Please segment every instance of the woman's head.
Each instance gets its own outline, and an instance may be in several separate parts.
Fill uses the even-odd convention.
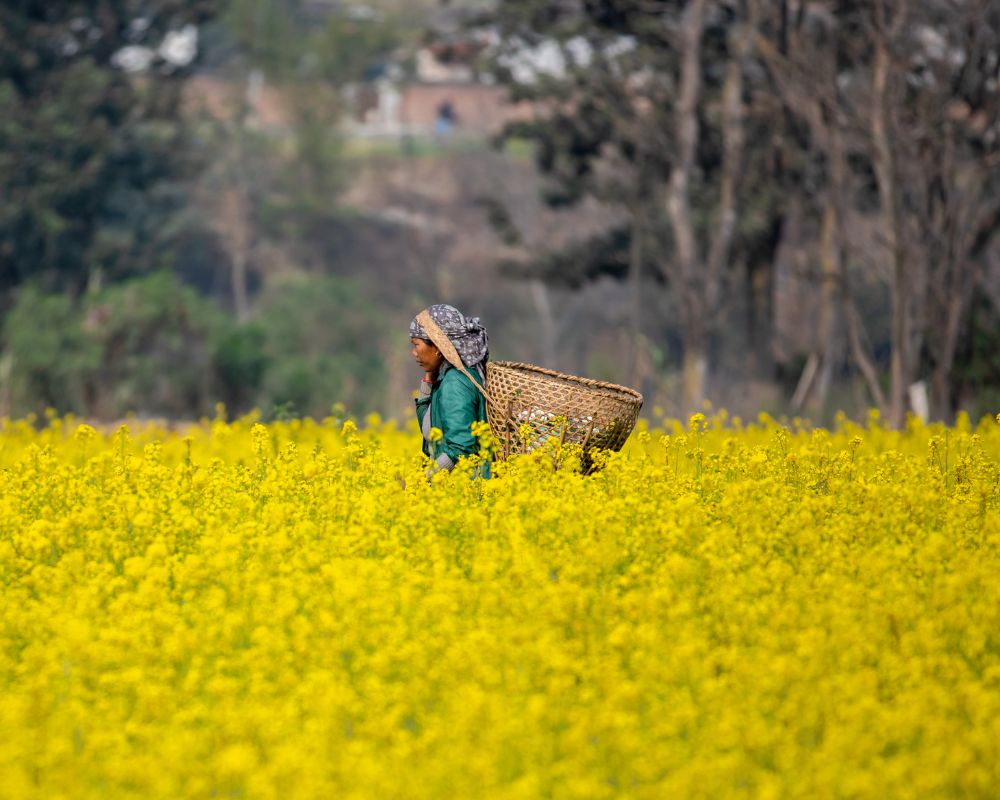
[[[488,359],[488,336],[478,318],[466,317],[453,306],[445,304],[434,304],[427,309],[428,313],[454,346],[466,367],[473,368],[479,366]],[[418,356],[418,350],[431,356],[436,353],[439,367],[443,360],[440,351],[431,342],[431,337],[415,317],[409,328],[414,358],[423,365],[423,361]],[[427,350],[425,346],[429,346],[433,351]],[[423,344],[418,344],[418,340],[422,340]]]
[[[412,347],[411,354],[424,371],[429,372],[437,372],[441,365],[444,359],[439,349],[429,340],[418,337],[411,337],[411,343]]]

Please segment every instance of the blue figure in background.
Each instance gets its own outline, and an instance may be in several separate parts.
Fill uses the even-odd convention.
[[[457,117],[455,113],[454,108],[450,100],[445,100],[438,106],[435,124],[435,134],[439,136],[445,136],[449,135],[457,124]]]

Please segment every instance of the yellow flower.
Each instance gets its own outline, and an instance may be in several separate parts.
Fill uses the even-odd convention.
[[[368,418],[363,429],[341,417],[261,423],[256,413],[227,422],[223,411],[180,433],[140,422],[107,436],[67,416],[39,430],[25,420],[0,427],[0,693],[0,783],[11,797],[443,797],[893,797],[904,783],[915,796],[991,796],[1000,781],[994,721],[1000,717],[1000,653],[996,636],[1000,591],[1000,429],[993,417],[892,429],[842,418],[832,431],[783,426],[768,415],[729,423],[724,412],[643,423],[621,452],[593,452],[599,473],[580,474],[581,453],[552,439],[527,456],[493,464],[492,481],[469,478],[482,453],[426,481],[418,428]],[[487,424],[471,427],[484,452],[493,435]]]
[[[688,425],[688,430],[693,433],[696,433],[704,429],[706,422],[706,418],[704,414],[700,412],[697,412],[690,417]]]
[[[78,426],[75,432],[74,436],[77,441],[84,442],[89,442],[96,438],[97,434],[96,430],[88,424],[83,423]]]

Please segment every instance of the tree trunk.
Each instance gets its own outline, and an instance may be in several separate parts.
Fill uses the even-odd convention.
[[[748,314],[747,318],[748,356],[748,374],[770,380],[774,378],[774,368],[772,344],[774,308],[773,299],[773,284],[774,262],[772,253],[772,261],[746,265],[747,280]]]
[[[843,229],[849,192],[844,139],[851,130],[851,120],[845,119],[843,102],[834,88],[824,92],[822,88],[838,70],[833,42],[816,49],[815,43],[802,41],[803,4],[798,4],[798,17],[793,21],[789,15],[789,4],[782,4],[779,43],[788,45],[781,49],[761,35],[755,39],[757,53],[763,58],[786,106],[808,123],[812,137],[825,153],[829,170],[827,213],[832,213],[834,225],[825,231],[833,236],[820,243],[828,255],[835,257],[837,276],[837,318],[846,336],[851,358],[863,376],[873,402],[889,415],[878,370],[872,357],[862,321],[851,296],[848,273],[842,256],[847,240]],[[903,266],[896,207],[897,188],[893,153],[889,146],[888,99],[889,60],[884,27],[885,5],[879,5],[877,11],[881,16],[881,52],[877,53],[871,103],[863,122],[870,127],[873,156],[884,213],[882,218],[883,237],[891,255],[893,276],[889,281],[901,291],[906,288],[906,282],[899,273]],[[903,344],[893,352],[902,356],[907,349],[908,325],[895,329],[893,340]],[[896,300],[900,311],[893,319],[900,323],[908,319],[912,311],[897,294]],[[897,408],[906,389],[906,381],[897,377]],[[899,29],[904,19],[903,2],[892,25]],[[896,364],[899,374],[906,372],[900,368],[905,361]],[[895,416],[901,420],[900,410]]]
[[[873,65],[871,128],[874,167],[881,208],[881,236],[890,260],[891,329],[890,386],[888,422],[892,427],[901,428],[906,408],[906,392],[911,380],[909,349],[911,330],[909,287],[907,283],[906,266],[899,233],[899,219],[897,211],[897,188],[894,156],[890,139],[887,96],[890,68],[890,56],[885,39],[879,38],[876,42]]]
[[[819,368],[821,357],[818,352],[814,350],[810,354],[807,359],[805,365],[801,374],[791,401],[791,408],[795,411],[799,410],[804,404],[810,394]]]
[[[934,164],[927,165],[928,181],[939,175],[939,180],[949,187],[948,191],[930,194],[933,206],[923,230],[930,269],[928,299],[930,324],[936,335],[927,341],[933,364],[931,380],[933,399],[933,417],[947,421],[954,414],[954,388],[952,384],[952,372],[963,325],[966,321],[971,305],[977,272],[976,249],[982,224],[994,230],[1000,220],[997,216],[1000,205],[983,204],[982,198],[990,194],[986,180],[991,170],[980,163],[967,164],[959,167],[954,164],[953,130],[949,127],[942,151],[933,151]]]
[[[699,268],[694,224],[690,207],[689,185],[694,166],[695,151],[699,130],[697,112],[701,80],[700,47],[703,25],[705,0],[692,0],[684,11],[681,35],[681,60],[678,94],[674,109],[674,119],[677,153],[671,172],[667,194],[667,211],[674,239],[673,280],[681,307],[681,332],[684,353],[682,367],[682,413],[690,413],[700,408],[704,395],[708,368],[706,328],[710,311],[706,306],[705,271]]]
[[[939,346],[939,355],[932,374],[932,384],[935,417],[944,420],[949,420],[953,412],[953,405],[951,393],[951,375],[959,339],[961,324],[964,318],[964,310],[967,306],[965,286],[952,287],[946,302],[946,319]]]
[[[245,322],[249,314],[247,279],[247,258],[245,252],[237,252],[232,253],[232,279],[233,299],[236,318],[238,322]]]
[[[249,203],[242,189],[238,187],[224,191],[221,200],[221,207],[217,216],[216,225],[228,246],[230,258],[230,280],[234,311],[237,320],[243,322],[248,318],[249,312],[247,277],[247,268],[252,242],[252,237],[249,219],[250,212]]]
[[[848,336],[853,358],[864,378],[869,390],[872,400],[878,408],[884,409],[886,405],[885,397],[879,382],[879,376],[873,359],[869,356],[865,341],[864,332],[860,316],[845,286],[844,297]]]
[[[821,419],[826,410],[834,371],[840,352],[839,313],[842,268],[838,235],[839,223],[834,202],[828,202],[824,212],[821,228],[820,249],[821,275],[819,323],[820,338],[819,349],[821,356],[821,366],[809,408],[812,413]]]
[[[629,253],[629,271],[628,275],[629,293],[629,332],[630,348],[629,381],[631,386],[640,386],[645,378],[643,367],[645,346],[641,328],[642,310],[642,286],[643,252],[642,242],[643,228],[639,210],[634,210],[632,216],[632,226]]]
[[[690,339],[685,342],[682,369],[682,394],[683,414],[687,415],[701,410],[706,394],[708,363],[707,342],[702,339],[695,340]]]
[[[834,203],[829,198],[823,213],[820,236],[820,261],[821,265],[818,319],[818,337],[807,361],[792,401],[792,409],[797,410],[805,406],[820,419],[825,411],[832,382],[834,368],[840,348],[838,324],[842,267],[839,248],[837,210]]]
[[[696,273],[696,244],[689,198],[689,183],[694,164],[695,149],[698,136],[698,121],[696,111],[700,90],[700,42],[703,20],[704,0],[692,0],[684,14],[680,89],[676,104],[674,117],[677,141],[677,157],[671,172],[667,196],[667,209],[673,232],[675,253],[674,258],[678,282],[682,295],[698,291],[699,277]]]
[[[5,350],[0,351],[0,418],[8,417],[12,414],[13,396],[13,389],[12,380],[14,364],[14,356],[9,352]]]
[[[556,360],[557,327],[549,296],[548,288],[542,280],[534,279],[529,283],[532,300],[538,316],[541,337],[541,353],[543,364],[549,368],[553,368]]]
[[[705,306],[709,313],[714,313],[718,300],[722,272],[730,251],[730,246],[736,223],[736,199],[737,181],[741,166],[744,140],[743,117],[743,62],[751,42],[751,25],[740,23],[730,38],[730,55],[727,62],[722,92],[722,123],[723,153],[719,200],[713,230],[713,235],[704,271]]]

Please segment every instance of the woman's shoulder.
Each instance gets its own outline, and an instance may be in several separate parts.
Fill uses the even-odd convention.
[[[446,370],[440,379],[439,390],[450,391],[470,392],[475,393],[478,391],[470,379],[463,372],[453,367]]]

